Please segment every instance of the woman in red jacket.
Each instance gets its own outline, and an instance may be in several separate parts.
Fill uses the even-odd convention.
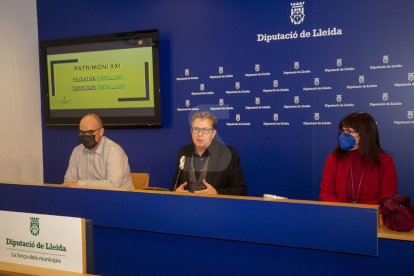
[[[367,113],[351,113],[342,119],[339,126],[338,144],[336,148],[327,158],[321,183],[320,199],[323,201],[351,203],[377,204],[380,199],[397,193],[397,172],[392,157],[386,153],[380,146],[378,129],[375,121],[372,116]]]

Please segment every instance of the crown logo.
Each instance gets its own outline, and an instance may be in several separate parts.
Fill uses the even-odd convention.
[[[305,16],[304,6],[305,2],[304,1],[302,2],[296,2],[290,3],[291,5],[291,12],[290,19],[292,23],[292,24],[297,25],[301,24],[304,20]]]
[[[293,7],[303,6],[305,3],[305,1],[302,2],[290,3],[293,9]]]

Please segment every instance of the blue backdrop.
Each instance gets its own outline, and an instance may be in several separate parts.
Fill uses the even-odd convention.
[[[192,112],[199,110],[211,110],[219,116],[218,139],[238,149],[251,196],[259,196],[269,193],[300,199],[318,199],[320,180],[326,156],[335,147],[338,121],[352,111],[368,111],[377,120],[383,147],[393,155],[399,175],[399,192],[414,197],[414,187],[411,183],[414,178],[414,146],[410,140],[414,133],[413,107],[414,70],[412,25],[414,2],[408,0],[388,1],[368,0],[358,1],[336,0],[319,0],[299,2],[265,0],[261,1],[233,0],[144,1],[76,0],[37,0],[39,40],[45,40],[157,28],[160,33],[161,94],[163,127],[159,129],[106,129],[106,135],[120,144],[128,155],[132,171],[150,172],[152,186],[169,187],[174,173],[176,154],[180,146],[190,143],[189,122]],[[44,175],[46,183],[62,183],[71,151],[78,141],[76,129],[43,128]]]

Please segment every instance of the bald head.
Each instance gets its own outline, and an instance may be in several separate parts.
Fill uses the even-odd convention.
[[[87,130],[101,128],[103,127],[103,124],[101,119],[97,114],[91,113],[92,114],[88,114],[83,117],[80,122],[80,129],[82,130]],[[92,128],[87,129],[83,129],[82,126],[82,125],[91,126]]]

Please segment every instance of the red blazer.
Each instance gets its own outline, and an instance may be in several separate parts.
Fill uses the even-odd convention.
[[[397,193],[397,172],[392,157],[389,155],[384,153],[380,155],[380,166],[378,167],[373,165],[365,166],[358,203],[373,204],[378,204],[378,200],[385,197],[393,195]],[[351,161],[349,157],[338,160],[334,152],[328,156],[323,173],[321,184],[320,197],[321,201],[338,202],[347,202],[346,193],[346,186],[350,177],[350,171]]]

